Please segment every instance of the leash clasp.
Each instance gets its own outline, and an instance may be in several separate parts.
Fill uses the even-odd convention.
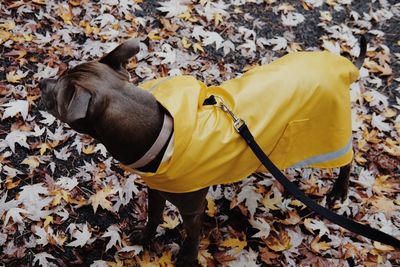
[[[233,126],[235,130],[239,133],[239,129],[242,125],[246,124],[245,123],[242,119],[237,117],[232,111],[224,102],[223,98],[219,96],[214,96],[215,98],[219,100],[218,102],[217,100],[218,105],[222,110],[230,115],[233,121]]]

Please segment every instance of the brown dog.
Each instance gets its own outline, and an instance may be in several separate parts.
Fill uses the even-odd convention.
[[[141,162],[138,167],[140,171],[153,172],[160,166],[174,130],[173,124],[166,128],[165,122],[171,119],[171,115],[157,100],[149,91],[138,88],[129,82],[129,75],[124,67],[130,58],[134,56],[139,50],[139,42],[133,38],[119,46],[99,61],[81,64],[71,69],[57,79],[44,79],[40,81],[40,87],[42,91],[42,99],[49,112],[62,121],[67,123],[78,132],[89,134],[104,144],[113,157],[125,164],[129,165],[133,163]],[[134,237],[138,243],[147,244],[155,235],[157,226],[162,222],[162,215],[166,199],[178,208],[182,216],[187,236],[178,256],[178,263],[186,266],[194,263],[197,259],[199,240],[202,224],[202,219],[206,204],[205,198],[208,191],[208,187],[199,188],[192,192],[174,193],[169,190],[148,189],[148,221],[142,232]],[[346,197],[349,180],[350,163],[341,165],[339,176],[328,197],[329,203]],[[363,62],[364,53],[355,65],[359,65]],[[148,150],[152,150],[152,155],[148,155]]]

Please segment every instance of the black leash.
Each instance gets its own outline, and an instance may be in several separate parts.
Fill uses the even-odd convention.
[[[214,100],[206,99],[217,104],[216,98],[219,99],[219,107],[226,112],[232,117],[235,130],[241,135],[253,152],[260,161],[267,169],[284,187],[287,191],[316,213],[324,217],[330,221],[354,233],[368,238],[394,247],[400,250],[400,241],[394,237],[376,229],[370,227],[370,226],[358,223],[342,215],[339,215],[324,207],[318,204],[313,200],[308,197],[278,169],[263,151],[257,143],[244,121],[236,116],[224,103],[222,99],[214,95]]]

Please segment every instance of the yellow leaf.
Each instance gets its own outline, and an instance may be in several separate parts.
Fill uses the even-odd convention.
[[[332,16],[330,12],[328,11],[320,11],[320,16],[321,20],[328,21],[328,22],[332,21]]]
[[[117,257],[113,258],[115,259],[115,262],[107,261],[107,264],[111,267],[122,267],[124,266],[124,262]]]
[[[165,251],[167,252],[163,252],[162,256],[158,259],[158,266],[164,267],[170,266],[174,266],[174,264],[172,262],[172,251]]]
[[[54,235],[51,237],[55,242],[56,243],[52,245],[64,246],[63,245],[67,239],[67,236],[62,233],[57,232],[55,236]]]
[[[302,210],[306,208],[307,206],[305,204],[298,200],[292,200],[290,204],[291,205],[298,207]]]
[[[4,29],[5,30],[9,31],[15,28],[16,25],[14,21],[10,20],[6,21],[2,23],[0,23],[0,28]]]
[[[271,210],[280,210],[281,208],[276,204],[281,204],[283,200],[282,196],[281,196],[271,191],[267,193],[262,202],[265,205],[263,206]],[[271,195],[274,195],[272,198]]]
[[[52,148],[46,143],[43,143],[39,145],[40,151],[40,155],[44,155],[47,150]]]
[[[326,3],[331,6],[336,6],[337,5],[336,0],[327,0]]]
[[[23,34],[24,41],[29,42],[33,40],[33,35],[31,34]]]
[[[10,190],[11,189],[18,187],[18,184],[19,186],[21,180],[17,179],[19,180],[13,181],[12,177],[11,179],[7,179],[5,182],[6,189]]]
[[[189,40],[185,37],[182,38],[182,43],[183,47],[187,49],[191,47],[191,44]]]
[[[46,227],[51,223],[53,222],[53,216],[47,215],[49,216],[45,216],[45,220],[43,225],[45,226],[43,227]]]
[[[89,155],[95,153],[95,146],[93,145],[89,145],[87,146],[83,146],[82,151],[84,154]]]
[[[370,72],[377,73],[378,73],[383,76],[391,75],[392,73],[392,69],[389,65],[388,63],[379,64],[376,62],[372,60],[366,59],[364,66],[370,70]]]
[[[391,177],[388,175],[380,175],[376,177],[373,187],[373,191],[377,193],[381,194],[385,192],[389,192],[389,193],[398,191],[397,190],[398,184],[395,180],[389,179]]]
[[[223,21],[223,18],[221,14],[216,12],[217,13],[212,14],[214,15],[214,22],[216,28],[220,23],[224,22]]]
[[[40,164],[39,158],[35,156],[29,156],[29,157],[24,159],[21,163],[21,164],[25,164],[32,168],[32,169],[37,168]]]
[[[204,50],[201,44],[202,43],[195,43],[193,46],[194,52],[198,53],[196,52],[198,51],[204,52]]]
[[[179,222],[179,217],[175,216],[172,219],[170,216],[164,215],[164,221],[160,226],[164,228],[173,229],[178,225],[179,225],[180,221]]]
[[[72,25],[72,21],[73,17],[72,13],[69,7],[70,6],[59,6],[59,8],[57,10],[57,15],[63,19],[64,23],[71,25]]]
[[[190,11],[187,11],[183,13],[178,16],[180,18],[187,21],[192,19],[192,17]]]
[[[389,246],[391,245],[386,245],[376,241],[374,241],[373,244],[374,247],[381,252],[387,252],[385,253],[392,251],[396,250],[393,248],[395,247]]]
[[[21,81],[19,80],[25,77],[22,75],[18,75],[15,70],[12,71],[6,74],[6,78],[8,82],[13,83],[18,83]]]
[[[58,205],[60,204],[62,199],[68,203],[70,202],[70,196],[69,192],[66,191],[62,189],[58,189],[53,191],[50,193],[54,196],[53,200],[51,204],[54,206]]]
[[[354,158],[356,162],[362,165],[364,165],[367,161],[363,156],[363,154],[358,152],[357,151]]]
[[[69,0],[69,4],[71,4],[73,6],[80,6],[81,2],[80,4],[80,0]]]
[[[399,206],[395,204],[393,199],[386,198],[385,196],[374,196],[373,198],[369,199],[373,206],[371,208],[373,211],[378,212],[383,212],[389,217],[397,211],[400,210],[400,206]]]
[[[78,208],[83,206],[87,204],[88,201],[84,198],[82,197],[77,198],[79,199],[70,198],[68,202],[72,204],[78,205],[74,208]]]
[[[318,236],[311,242],[311,246],[312,250],[318,253],[322,253],[320,252],[325,251],[331,248],[330,244],[324,241],[320,242],[319,243],[320,237]]]
[[[105,188],[98,191],[93,195],[90,198],[93,208],[95,214],[99,205],[104,209],[106,209],[112,211],[112,208],[111,203],[107,198],[112,192],[110,188],[109,187],[105,187]]]
[[[33,0],[32,2],[36,4],[45,5],[46,3],[46,1],[44,0]]]
[[[237,238],[231,238],[224,240],[221,244],[222,248],[223,247],[233,248],[234,249],[234,253],[238,253],[242,251],[247,245],[247,241],[245,240],[241,240]]]
[[[158,35],[156,35],[160,33],[159,32],[155,30],[153,30],[149,32],[148,35],[149,39],[154,41],[155,40],[162,40],[162,38]]]
[[[216,215],[217,211],[216,205],[212,198],[208,196],[206,197],[207,203],[207,208],[206,212],[208,216],[213,217]]]
[[[0,44],[1,44],[8,40],[9,38],[10,40],[11,34],[11,33],[7,31],[3,30],[0,30]]]

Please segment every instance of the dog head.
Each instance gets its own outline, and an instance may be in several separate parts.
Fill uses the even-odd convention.
[[[63,73],[60,77],[53,79],[42,79],[39,84],[42,95],[42,101],[49,112],[57,118],[66,123],[79,132],[95,135],[81,120],[92,119],[96,116],[101,116],[109,108],[110,100],[126,88],[132,86],[129,82],[129,74],[125,68],[125,66],[130,58],[134,56],[139,50],[139,41],[136,39],[130,39],[120,45],[111,52],[98,61],[94,61],[78,65]]]

